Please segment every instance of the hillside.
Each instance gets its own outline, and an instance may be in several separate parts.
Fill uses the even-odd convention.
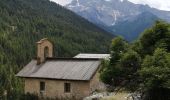
[[[1,62],[0,69],[0,96],[6,89],[10,93],[16,92],[21,90],[20,81],[14,76],[17,71],[22,67],[36,55],[36,47],[35,43],[42,38],[49,38],[53,43],[55,48],[54,53],[55,51],[55,56],[62,57],[69,57],[81,52],[102,53],[107,53],[110,41],[113,36],[101,29],[97,27],[93,24],[87,21],[81,17],[76,15],[72,12],[48,0],[0,0],[0,16],[1,14],[0,21],[0,64]],[[13,95],[16,96],[18,95]]]
[[[31,0],[27,1],[17,0],[1,0],[0,3],[1,4],[0,9],[0,15],[1,13],[0,22],[0,30],[1,34],[0,39],[1,37],[3,47],[2,48],[5,52],[7,47],[18,54],[18,56],[27,56],[34,53],[35,42],[44,37],[49,38],[55,45],[55,50],[56,56],[72,56],[80,52],[98,52],[103,53],[107,51],[107,44],[111,38],[109,34],[106,32],[102,30],[80,17],[58,5],[47,0]],[[16,51],[20,51],[20,53],[24,53],[21,55]]]

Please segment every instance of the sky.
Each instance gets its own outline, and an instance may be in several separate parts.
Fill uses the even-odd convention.
[[[53,1],[64,6],[65,5],[71,2],[73,0],[50,0]]]
[[[147,4],[152,7],[162,10],[166,10],[170,11],[170,0],[128,0],[134,3],[141,4]]]
[[[170,11],[170,0],[128,0],[130,1],[137,4],[147,4],[151,7],[156,8],[161,10],[165,10]],[[71,2],[73,0],[50,0],[53,1],[64,6],[65,5]]]

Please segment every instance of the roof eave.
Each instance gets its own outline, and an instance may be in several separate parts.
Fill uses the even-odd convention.
[[[91,78],[87,80],[83,80],[73,79],[62,79],[52,78],[38,77],[32,77],[18,76],[16,74],[17,77],[22,78],[35,79],[39,79],[52,80],[65,81],[82,81],[87,82],[91,80]]]

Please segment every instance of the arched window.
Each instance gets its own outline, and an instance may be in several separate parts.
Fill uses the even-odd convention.
[[[46,47],[44,49],[44,58],[50,57],[49,56],[49,49],[50,48]]]

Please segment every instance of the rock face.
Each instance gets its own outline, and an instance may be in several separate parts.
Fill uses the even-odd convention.
[[[127,33],[122,33],[120,34],[120,29],[117,29],[118,26],[120,26],[120,23],[123,27],[122,23],[128,24],[126,23],[135,21],[136,23],[136,19],[141,18],[142,18],[141,16],[149,17],[149,22],[153,22],[152,23],[148,23],[144,29],[147,28],[149,27],[147,26],[151,26],[156,19],[162,19],[170,22],[170,12],[166,11],[164,11],[152,8],[147,5],[135,4],[126,0],[73,0],[70,4],[66,5],[67,8],[73,11],[83,17],[103,28],[108,31],[113,32],[111,33],[116,33],[125,37],[128,40],[134,40],[137,36],[138,38],[139,31],[141,26],[135,29],[134,33],[136,33],[134,37],[127,38],[126,34],[130,34],[128,33],[132,31],[127,29],[126,28]],[[145,14],[146,12],[148,13],[147,16],[142,14]],[[150,17],[153,17],[153,16],[155,17],[150,19]],[[123,28],[122,26],[121,29]],[[144,27],[143,25],[142,27]],[[132,34],[133,36],[133,33]]]
[[[149,12],[144,12],[142,13],[137,16],[136,16],[130,20],[123,21],[118,23],[115,25],[110,27],[111,30],[112,28],[112,31],[116,32],[117,35],[121,35],[122,36],[129,41],[132,41],[138,38],[139,36],[144,30],[152,25],[153,25],[154,22],[158,19],[160,19],[157,16]]]

